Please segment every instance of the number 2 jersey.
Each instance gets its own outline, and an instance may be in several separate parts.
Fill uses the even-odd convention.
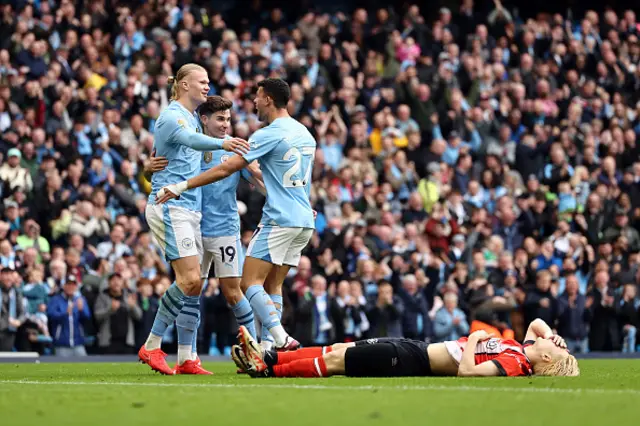
[[[484,362],[490,361],[494,363],[502,376],[523,376],[532,375],[533,371],[531,363],[524,352],[524,348],[532,345],[534,341],[527,341],[523,345],[514,340],[494,338],[480,342],[476,345],[475,352],[475,364],[478,365]],[[460,363],[468,338],[464,337],[454,341],[448,341],[444,342],[446,348],[449,353],[458,364]]]
[[[305,126],[291,117],[282,117],[275,120],[269,125],[255,132],[248,141],[250,145],[250,151],[242,156],[249,163],[257,159],[261,168],[264,182],[267,192],[267,198],[264,206],[261,224],[269,226],[308,228],[315,228],[312,208],[309,199],[312,172],[316,147],[316,142],[314,138]]]

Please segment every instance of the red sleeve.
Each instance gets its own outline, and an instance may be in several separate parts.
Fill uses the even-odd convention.
[[[510,350],[506,350],[491,361],[497,366],[501,376],[505,376],[514,377],[531,375],[532,373],[531,367],[529,362],[525,355],[516,351]]]

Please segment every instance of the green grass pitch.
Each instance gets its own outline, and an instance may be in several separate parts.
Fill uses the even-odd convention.
[[[471,425],[475,426],[554,425],[637,425],[640,420],[640,360],[582,360],[582,376],[577,378],[487,378],[481,379],[437,378],[359,379],[340,377],[325,379],[254,379],[236,374],[233,363],[211,363],[204,365],[214,371],[216,376],[162,376],[152,373],[146,366],[134,363],[105,364],[0,364],[0,424],[9,426],[32,425],[46,426],[67,425],[111,426],[180,424],[189,426],[204,425],[323,425]]]

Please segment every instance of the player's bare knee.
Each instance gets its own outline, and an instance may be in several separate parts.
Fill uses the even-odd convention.
[[[243,293],[240,286],[240,280],[237,278],[222,278],[220,281],[223,294],[227,302],[232,306],[237,304],[243,297]]]
[[[327,373],[331,375],[338,374],[344,374],[345,366],[345,355],[347,347],[339,350],[330,352],[330,353],[324,355],[323,358],[325,365],[327,369]]]
[[[177,283],[183,292],[187,296],[196,296],[200,295],[202,288],[203,283],[201,279],[199,271],[195,271],[192,273],[188,273],[180,279]]]

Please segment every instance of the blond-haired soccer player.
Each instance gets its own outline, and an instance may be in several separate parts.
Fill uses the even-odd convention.
[[[303,348],[292,352],[263,351],[245,332],[239,346],[234,346],[231,355],[238,366],[254,377],[326,377],[334,375],[343,375],[355,377],[445,376],[526,376],[531,375],[576,376],[580,374],[576,358],[567,352],[565,340],[554,333],[544,321],[537,319],[530,324],[523,344],[511,340],[494,338],[482,330],[458,340],[432,344],[408,339],[370,339],[353,343],[341,343],[328,347]]]
[[[182,374],[197,374],[202,373],[198,360],[192,358],[192,341],[199,319],[199,298],[202,287],[200,260],[202,253],[202,241],[200,229],[201,209],[201,189],[197,188],[185,191],[180,198],[162,204],[156,203],[156,194],[161,188],[197,176],[200,172],[202,152],[222,149],[242,155],[249,152],[249,143],[236,139],[214,138],[204,135],[195,112],[196,108],[207,100],[209,89],[209,80],[206,70],[197,64],[186,64],[179,69],[175,77],[170,77],[172,101],[161,113],[156,123],[154,149],[158,155],[167,159],[167,168],[152,174],[152,187],[145,214],[152,233],[176,273],[176,280],[163,296],[148,339],[139,351],[139,359],[161,374],[176,374],[166,363],[166,355],[161,349],[162,337],[169,325],[175,321],[178,329],[178,365]]]

